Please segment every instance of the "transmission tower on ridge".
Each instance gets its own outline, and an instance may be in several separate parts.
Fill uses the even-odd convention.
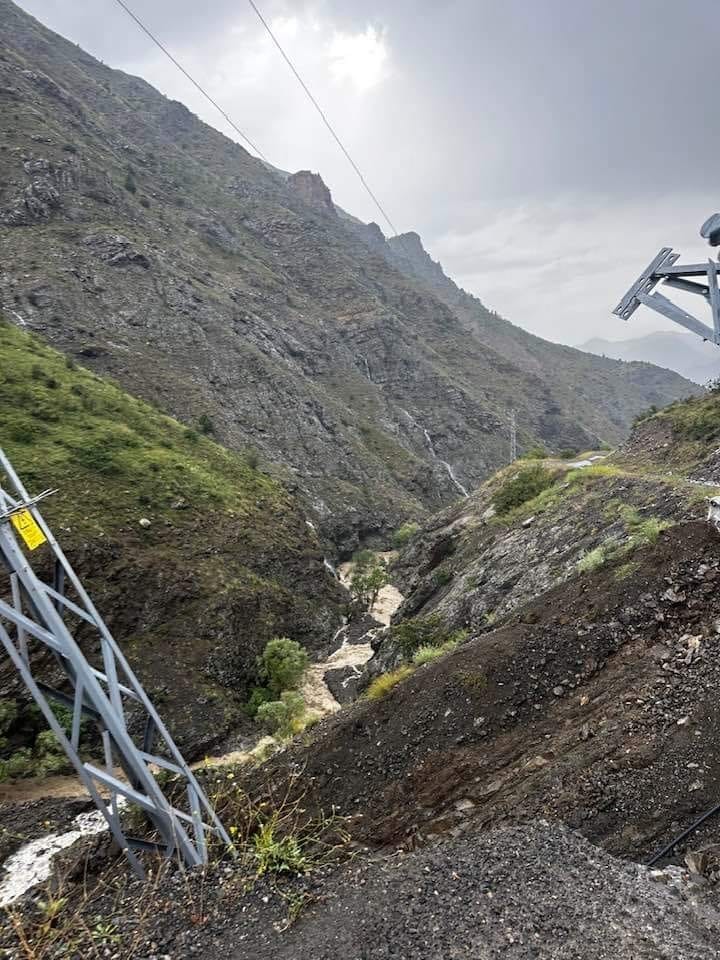
[[[513,408],[510,412],[510,463],[514,462],[517,458],[517,436],[516,417],[516,413]]]
[[[213,836],[230,848],[229,836],[38,509],[38,502],[55,491],[48,490],[31,498],[4,453],[0,448],[0,578],[3,566],[9,579],[5,589],[0,584],[0,641],[115,838],[136,872],[142,876],[144,871],[135,850],[156,850],[192,866],[207,862],[207,840]],[[144,812],[160,838],[158,843],[127,837],[120,815],[124,803],[134,804]],[[83,719],[95,723],[104,757],[102,761],[90,761],[86,747]],[[42,548],[42,567],[52,571],[52,587],[37,575],[28,557],[36,548]],[[67,734],[52,709],[50,700],[64,704],[73,714]],[[153,773],[163,769],[174,775],[172,800],[164,793]],[[98,652],[93,666],[73,636],[80,628],[84,634],[83,649]],[[52,687],[38,677],[59,676],[63,690]]]

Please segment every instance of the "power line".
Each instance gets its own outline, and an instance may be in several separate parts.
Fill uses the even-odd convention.
[[[190,74],[178,61],[162,43],[145,25],[123,0],[116,0],[117,4],[131,17],[140,28],[157,46],[222,116],[226,121],[251,148],[256,153],[267,163],[271,163],[263,153],[235,123],[222,108]]]
[[[320,116],[325,125],[356,173],[364,187],[383,217],[390,227],[393,234],[397,236],[398,232],[379,201],[371,189],[362,173],[335,131],[324,112],[300,75],[274,34],[271,28],[260,12],[254,0],[248,0],[270,37]]]

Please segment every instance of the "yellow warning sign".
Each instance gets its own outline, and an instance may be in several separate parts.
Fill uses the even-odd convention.
[[[22,510],[11,515],[11,522],[29,549],[33,550],[47,541],[41,529],[33,517],[29,510]]]

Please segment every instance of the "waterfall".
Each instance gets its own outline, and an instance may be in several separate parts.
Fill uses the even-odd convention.
[[[325,567],[331,574],[335,579],[339,579],[338,574],[336,569],[333,565],[328,559],[325,555],[323,558],[323,563]]]
[[[362,354],[359,354],[360,359],[363,361],[365,368],[367,378],[370,383],[374,382],[372,378],[371,372],[368,361],[366,356]]]
[[[456,488],[464,498],[468,498],[469,494],[466,488],[456,477],[452,467],[449,463],[438,456],[435,450],[434,445],[427,429],[423,428],[423,433],[432,457],[443,466],[448,476]]]

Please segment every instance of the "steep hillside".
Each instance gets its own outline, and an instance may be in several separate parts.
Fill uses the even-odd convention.
[[[593,338],[580,345],[578,349],[597,355],[628,361],[642,361],[673,370],[696,383],[703,384],[720,376],[720,352],[715,345],[692,334],[681,332],[662,332],[658,331],[641,337],[620,340]]]
[[[575,410],[578,423],[612,444],[626,435],[634,416],[644,408],[637,404],[638,393],[659,398],[649,402],[661,407],[667,400],[668,372],[645,362],[619,362],[619,360],[638,361],[653,358],[617,357],[611,353],[601,359],[590,357],[581,350],[548,342],[516,326],[485,307],[479,299],[460,288],[443,272],[441,265],[430,258],[417,234],[409,233],[388,239],[386,255],[404,274],[414,277],[451,309],[464,328],[481,342],[487,344],[518,367],[541,378],[552,392],[559,406]],[[676,396],[689,396],[699,392],[696,386],[674,380]]]
[[[451,502],[507,460],[507,410],[516,408],[522,445],[541,439],[555,449],[620,438],[634,412],[690,392],[691,386],[673,374],[584,356],[584,367],[558,364],[559,348],[528,339],[523,356],[515,357],[502,337],[475,331],[429,287],[371,245],[350,220],[338,215],[322,182],[304,172],[288,177],[269,168],[142,81],[109,68],[47,30],[7,0],[0,0],[0,123],[0,297],[13,321],[26,325],[63,350],[185,422],[209,421],[217,438],[232,449],[256,448],[308,495],[325,530],[344,551],[372,533],[394,528],[399,520]],[[544,352],[526,362],[535,345]]]
[[[325,647],[339,623],[344,596],[325,568],[321,548],[296,499],[276,481],[246,460],[165,416],[8,323],[0,322],[0,438],[4,449],[32,493],[55,486],[60,491],[46,501],[42,510],[149,692],[191,758],[232,731],[241,732],[249,723],[244,711],[248,685],[255,677],[255,658],[269,638],[288,634],[317,652]],[[0,663],[0,704],[25,698],[7,658]],[[21,742],[27,717],[20,711],[17,736],[11,729],[8,750]]]
[[[431,958],[451,956],[553,960],[581,956],[590,960],[710,956],[717,938],[720,817],[711,815],[652,870],[640,865],[717,804],[720,782],[718,683],[720,668],[720,534],[702,519],[704,497],[719,482],[720,394],[709,394],[642,420],[626,448],[603,461],[522,460],[498,473],[473,495],[409,534],[394,573],[410,596],[387,631],[373,627],[372,683],[359,700],[307,730],[264,764],[238,764],[233,756],[198,771],[235,840],[237,859],[213,859],[206,871],[177,871],[170,866],[147,882],[131,879],[99,840],[74,849],[62,866],[62,899],[49,888],[16,904],[12,928],[0,929],[0,945],[47,954],[73,944],[80,955],[98,941],[122,956],[189,955],[338,960],[340,956]],[[36,832],[49,807],[9,802],[3,806],[3,821]],[[63,805],[49,812],[63,824],[70,816]],[[175,424],[171,449],[175,452],[185,435]],[[61,900],[49,923],[47,911]]]

